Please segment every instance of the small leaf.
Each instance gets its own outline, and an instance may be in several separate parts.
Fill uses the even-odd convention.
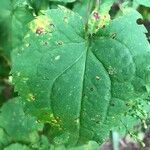
[[[42,130],[42,124],[37,123],[36,119],[35,118],[28,115],[26,116],[24,112],[23,111],[23,105],[20,100],[14,99],[13,99],[3,105],[1,109],[0,118],[0,127],[4,129],[8,135],[14,141],[32,142],[34,143],[39,138],[37,132]]]

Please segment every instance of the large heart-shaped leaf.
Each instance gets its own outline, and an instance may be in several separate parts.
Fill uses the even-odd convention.
[[[32,24],[32,29],[26,37],[25,40],[25,44],[21,47],[14,50],[12,55],[13,59],[13,67],[12,71],[13,77],[13,81],[16,85],[16,89],[21,97],[26,100],[26,112],[30,113],[38,117],[41,121],[50,123],[50,136],[55,144],[65,144],[74,145],[78,143],[85,143],[85,141],[94,140],[101,143],[108,135],[109,131],[115,127],[119,127],[125,114],[131,106],[134,101],[138,100],[142,102],[143,99],[147,97],[150,82],[149,79],[150,74],[149,67],[150,63],[149,59],[150,53],[149,45],[143,32],[146,32],[145,28],[136,24],[136,20],[141,17],[137,12],[129,10],[121,17],[113,21],[105,29],[100,29],[97,35],[89,38],[85,32],[85,28],[81,17],[74,13],[62,7],[61,8],[48,11],[44,16],[45,24],[41,24],[41,22],[37,20]]]

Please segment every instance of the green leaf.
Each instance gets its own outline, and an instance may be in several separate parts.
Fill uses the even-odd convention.
[[[62,2],[66,3],[75,2],[77,0],[51,0],[49,1],[58,2]]]
[[[83,0],[79,0],[81,1],[77,1],[74,5],[74,6],[73,10],[81,15],[85,21],[86,24],[88,20],[90,15],[95,8],[97,8],[95,9],[99,12],[100,18],[101,21],[102,19],[102,17],[100,16],[108,14],[110,10],[111,7],[116,0],[103,0],[99,1],[99,0],[98,1],[94,0],[96,1],[86,0],[87,1]]]
[[[40,10],[44,10],[48,8],[49,0],[27,0],[28,4],[34,9],[36,15],[38,15],[38,14]]]
[[[20,144],[18,143],[14,143],[16,144],[11,144],[11,145],[3,149],[6,150],[32,150],[30,148],[25,145]]]
[[[24,4],[24,0],[18,0],[20,1],[12,0],[14,1],[9,0],[5,1],[6,0],[2,0],[0,3],[0,52],[2,48],[2,53],[3,53],[9,58],[11,50],[22,42],[22,38],[23,38],[28,29],[26,25],[29,22],[33,19],[32,11],[28,8],[28,6]]]
[[[118,1],[116,0],[101,0],[100,3],[100,8],[99,6],[100,12],[101,13],[102,11],[102,13],[106,12],[107,13],[110,9],[114,2]]]
[[[149,69],[150,63],[149,59],[150,53],[149,44],[143,32],[147,30],[142,26],[137,25],[136,21],[140,16],[137,12],[129,10],[121,17],[112,21],[106,28],[100,29],[98,34],[94,37],[87,37],[84,28],[85,30],[81,17],[71,11],[61,7],[57,9],[49,10],[43,17],[46,23],[44,25],[39,23],[41,20],[33,22],[31,30],[25,39],[25,43],[23,47],[14,50],[12,55],[13,61],[13,69],[12,67],[13,81],[16,89],[21,97],[26,100],[26,112],[30,113],[36,116],[42,121],[50,124],[49,136],[52,138],[52,142],[57,145],[65,144],[72,145],[79,143],[83,144],[90,140],[96,141],[100,143],[107,138],[109,131],[115,127],[118,128],[122,125],[122,119],[129,109],[131,104],[136,100],[141,101],[148,96],[150,70]],[[37,25],[38,22],[41,27]]]
[[[99,150],[100,147],[99,144],[94,141],[89,141],[89,142],[83,145],[70,148],[66,148],[64,145],[57,146],[51,145],[51,150]]]
[[[150,7],[150,1],[148,0],[136,0],[132,1],[136,4],[141,5],[143,5],[147,7]]]
[[[99,150],[100,147],[99,144],[94,141],[89,141],[87,144],[82,146],[78,146],[74,148],[70,148],[67,150]]]
[[[84,0],[80,1],[77,1],[74,5],[73,11],[76,12],[81,16],[82,16],[85,22],[85,24],[88,20],[88,18],[90,14],[93,7],[93,2],[89,0],[85,1]]]
[[[92,8],[98,7],[100,11],[100,14],[102,11],[102,13],[106,12],[105,13],[107,12],[108,13],[110,9],[114,2],[116,2],[116,0],[92,0],[94,1],[86,0],[88,1],[82,0],[80,0],[76,2],[74,6],[74,10],[78,12],[80,13],[78,14],[83,14],[84,11],[84,15],[86,13],[91,13],[87,11],[91,11]]]
[[[75,3],[73,11],[77,12],[83,17],[86,27],[87,32],[91,34],[95,34],[99,29],[105,26],[109,23],[110,19],[110,17],[109,12],[111,7],[115,1],[116,0],[104,0],[100,1],[98,0],[93,1],[87,0],[89,1],[80,1],[76,3]]]
[[[4,129],[0,128],[0,149],[3,149],[4,145],[8,145],[11,141],[12,140],[11,137],[8,136],[7,133],[5,133]]]
[[[37,141],[39,137],[37,132],[42,130],[42,124],[38,123],[36,119],[36,118],[30,116],[25,114],[23,110],[23,105],[20,100],[21,99],[17,100],[13,99],[3,105],[1,109],[0,118],[0,127],[4,129],[4,130],[7,134],[7,136],[11,137],[12,141],[18,141],[29,142],[33,143]]]

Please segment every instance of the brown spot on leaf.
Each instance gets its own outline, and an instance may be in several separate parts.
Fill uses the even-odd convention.
[[[44,32],[44,28],[40,27],[39,26],[36,30],[36,34],[40,34],[39,35],[43,33]]]
[[[116,33],[112,33],[110,37],[113,39],[115,39],[116,35]]]
[[[96,19],[94,20],[99,20],[100,18],[100,17],[98,12],[94,12],[93,15],[93,17]]]

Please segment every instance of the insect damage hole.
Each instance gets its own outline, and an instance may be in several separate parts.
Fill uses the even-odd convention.
[[[138,19],[137,19],[136,23],[139,25],[143,25],[143,20],[144,19],[140,18]]]

